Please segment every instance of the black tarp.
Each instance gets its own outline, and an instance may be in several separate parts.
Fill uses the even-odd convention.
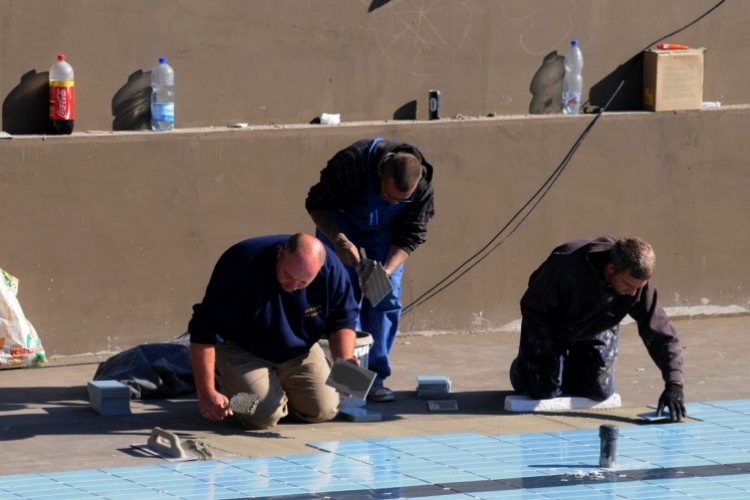
[[[117,354],[100,364],[94,376],[94,380],[116,380],[130,387],[131,398],[149,399],[174,397],[195,392],[195,388],[188,346],[180,343],[156,343],[140,345]]]

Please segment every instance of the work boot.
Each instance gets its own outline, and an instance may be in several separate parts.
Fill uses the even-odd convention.
[[[392,390],[387,388],[382,385],[373,385],[367,397],[368,401],[377,402],[391,402],[395,400],[395,396]]]

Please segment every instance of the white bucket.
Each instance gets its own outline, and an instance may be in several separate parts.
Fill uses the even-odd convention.
[[[357,331],[356,333],[357,337],[355,343],[354,354],[354,358],[360,360],[360,366],[367,369],[368,367],[369,352],[373,342],[373,338],[369,333]],[[324,338],[319,341],[319,343],[329,361],[332,362],[332,358],[329,347],[328,340]]]

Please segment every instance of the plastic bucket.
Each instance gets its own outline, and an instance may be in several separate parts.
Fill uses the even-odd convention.
[[[360,366],[364,368],[368,368],[369,352],[373,343],[373,338],[369,333],[357,331],[354,352],[354,358],[360,360]],[[324,338],[319,341],[319,343],[329,361],[332,361],[332,357],[329,348],[328,339]]]

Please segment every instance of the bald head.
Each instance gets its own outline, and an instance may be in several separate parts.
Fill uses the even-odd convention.
[[[314,280],[325,262],[326,250],[322,242],[313,236],[301,233],[297,233],[291,237],[279,247],[277,258],[277,278],[283,290],[287,292],[292,292],[306,287]]]

